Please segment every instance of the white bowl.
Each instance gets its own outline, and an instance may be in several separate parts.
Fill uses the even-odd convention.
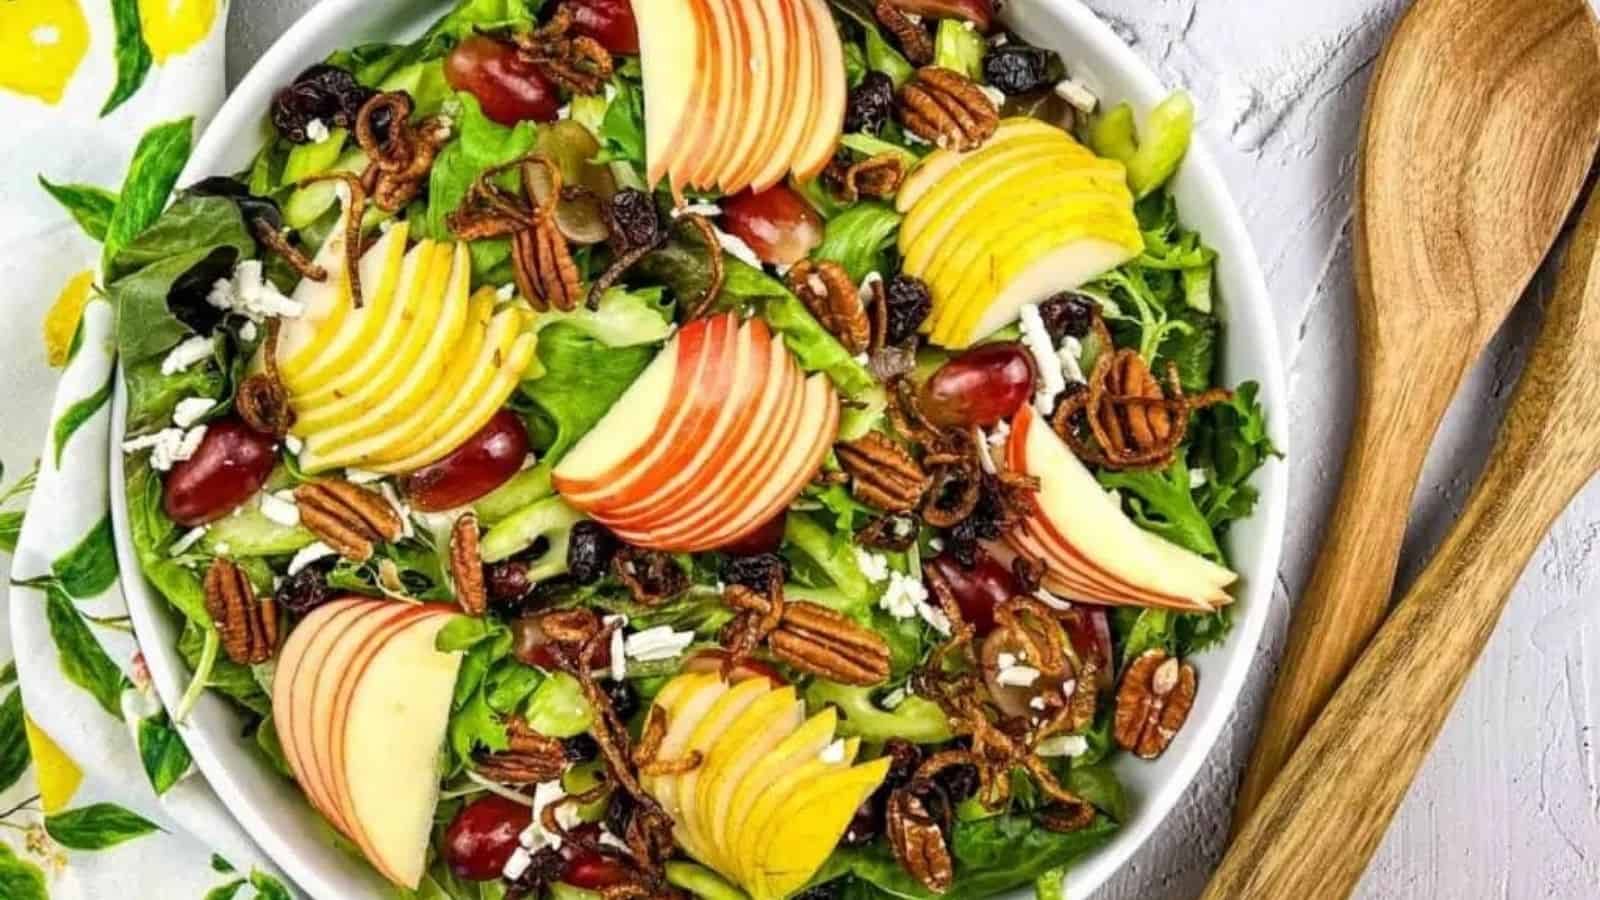
[[[1272,600],[1286,511],[1288,465],[1275,459],[1255,477],[1262,497],[1254,516],[1233,526],[1228,547],[1242,578],[1234,629],[1225,644],[1199,657],[1199,693],[1187,726],[1164,756],[1152,764],[1123,757],[1117,770],[1129,791],[1135,813],[1108,844],[1073,865],[1068,882],[1070,897],[1085,898],[1122,866],[1169,813],[1214,744],[1254,663],[1254,652]],[[388,897],[388,888],[363,862],[333,844],[331,830],[288,782],[263,761],[242,733],[243,719],[222,697],[207,695],[195,709],[182,733],[200,770],[245,829],[303,890],[318,900]],[[264,115],[274,90],[333,51],[366,40],[395,40],[413,37],[450,5],[442,0],[324,0],[281,37],[235,90],[203,136],[179,184],[244,169],[268,134]],[[1196,142],[1173,185],[1183,217],[1220,253],[1217,276],[1227,328],[1223,349],[1224,382],[1258,381],[1275,443],[1286,451],[1288,413],[1280,345],[1260,267],[1242,220],[1206,150]],[[1006,23],[1028,40],[1059,51],[1074,73],[1108,102],[1128,100],[1142,116],[1168,93],[1151,70],[1078,0],[1014,0],[1005,10]],[[175,649],[179,622],[159,594],[142,579],[129,535],[124,492],[112,490],[118,553],[130,612],[158,692],[170,709],[179,699],[191,674]],[[113,433],[121,434],[125,411],[124,389],[119,379]],[[114,485],[123,484],[123,457],[113,443],[110,463]]]

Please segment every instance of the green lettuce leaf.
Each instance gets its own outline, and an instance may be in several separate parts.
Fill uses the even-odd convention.
[[[1143,471],[1100,471],[1097,476],[1103,486],[1123,492],[1124,504],[1141,527],[1183,547],[1217,562],[1223,562],[1223,556],[1212,527],[1197,504],[1190,483],[1190,471],[1182,454],[1164,469]]]
[[[488,168],[515,160],[531,151],[537,138],[534,122],[522,122],[512,128],[500,125],[484,115],[476,98],[468,92],[458,92],[455,96],[462,109],[455,119],[457,135],[437,156],[429,178],[427,207],[417,222],[418,236],[441,240],[455,239],[445,219],[462,204],[476,178]],[[494,280],[490,274],[507,263],[510,257],[509,240],[503,238],[470,242],[474,272],[478,283]]]
[[[521,383],[520,395],[530,406],[528,417],[531,435],[543,461],[554,464],[598,422],[649,363],[657,351],[653,345],[613,348],[571,322],[556,322],[540,332],[537,356],[543,375]]]
[[[887,252],[894,244],[903,217],[888,204],[879,202],[865,202],[852,207],[827,221],[822,242],[813,253],[814,259],[835,261],[844,267],[854,281],[861,282],[872,271],[889,271],[890,267]]]
[[[947,18],[938,22],[934,45],[935,49],[934,65],[955,71],[974,81],[982,82],[982,62],[988,46],[983,35],[959,19]]]

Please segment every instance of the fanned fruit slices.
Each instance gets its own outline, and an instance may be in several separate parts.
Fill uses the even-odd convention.
[[[687,853],[739,885],[754,900],[774,900],[788,896],[806,884],[833,851],[859,806],[884,781],[891,759],[885,756],[856,766],[857,740],[836,740],[837,712],[830,706],[807,720],[804,703],[791,686],[779,686],[760,676],[729,684],[717,673],[680,674],[664,687],[654,702],[667,721],[667,732],[659,750],[660,759],[674,759],[698,752],[703,763],[683,775],[643,776],[640,782],[675,820],[674,836]]]
[[[748,187],[763,191],[792,173],[802,181],[816,177],[829,162],[842,131],[847,102],[843,49],[825,0],[654,0],[633,5],[639,24],[645,100],[648,179],[653,185],[667,179],[675,193],[689,187],[731,194]]]
[[[692,322],[679,331],[616,404],[562,461],[553,474],[553,484],[570,505],[598,520],[631,545],[682,552],[696,552],[729,546],[762,526],[792,501],[819,469],[837,433],[841,405],[826,375],[805,376],[783,344],[760,318],[742,321],[732,313]]]

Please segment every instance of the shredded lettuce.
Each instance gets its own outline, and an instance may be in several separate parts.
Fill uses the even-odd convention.
[[[890,272],[888,252],[893,246],[903,217],[889,204],[880,202],[862,202],[826,221],[823,241],[813,252],[814,259],[835,261],[844,267],[854,281],[859,282],[873,271]]]

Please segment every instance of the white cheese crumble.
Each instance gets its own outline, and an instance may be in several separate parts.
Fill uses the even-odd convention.
[[[709,218],[719,217],[724,212],[718,204],[703,202],[688,204],[674,208],[671,212],[671,218],[678,219],[687,215],[699,215]]]
[[[336,551],[332,547],[321,541],[316,541],[295,553],[290,562],[287,569],[287,574],[292,577],[312,563],[322,559],[336,555]]]
[[[837,765],[844,762],[846,755],[845,744],[842,739],[836,739],[819,752],[818,759],[823,763],[830,765]]]
[[[497,296],[500,301],[510,301],[515,297],[517,289],[514,283],[508,283],[499,287],[496,292]]]
[[[1205,469],[1191,468],[1189,471],[1189,486],[1191,490],[1196,490],[1208,483],[1208,476]]]
[[[264,278],[261,260],[245,260],[238,263],[230,279],[217,279],[208,295],[208,302],[216,308],[242,315],[253,321],[259,321],[267,317],[297,318],[304,313],[304,305],[283,295],[278,289]]]
[[[1042,695],[1036,695],[1029,701],[1028,706],[1037,711],[1042,711],[1046,709],[1047,703]]]
[[[1036,682],[1040,675],[1039,670],[1030,666],[1020,665],[1013,665],[1000,668],[996,676],[996,680],[1000,685],[1018,687],[1030,687]]]
[[[173,421],[176,426],[187,429],[196,423],[215,407],[216,401],[208,398],[198,397],[190,397],[179,401],[175,406],[173,414]]]
[[[880,700],[879,705],[883,708],[891,711],[897,708],[907,699],[908,695],[907,689],[903,687],[893,689]]]
[[[532,851],[548,846],[553,849],[560,849],[562,841],[559,834],[546,832],[543,827],[543,813],[546,808],[567,796],[559,781],[554,780],[537,784],[533,797],[531,824],[519,835],[519,842],[523,848]],[[564,830],[570,830],[580,823],[576,804],[562,804],[557,807],[555,815],[557,824]]]
[[[262,514],[269,520],[286,527],[294,527],[300,524],[300,513],[292,493],[286,490],[274,494],[262,493],[259,506]]]
[[[889,574],[889,583],[879,603],[881,608],[897,619],[919,617],[941,634],[948,636],[951,632],[951,623],[942,610],[928,602],[928,591],[920,579],[892,570]]]
[[[356,468],[346,468],[345,473],[346,480],[354,484],[363,485],[379,482],[385,478],[384,474]]]
[[[1066,385],[1057,351],[1036,305],[1028,304],[1021,307],[1019,315],[1023,342],[1033,356],[1040,379],[1034,399],[1035,407],[1046,415],[1052,414],[1055,400],[1065,389]]]
[[[330,135],[330,131],[327,125],[319,118],[315,118],[306,123],[304,131],[308,140],[313,143],[320,143],[328,139]]]
[[[176,558],[186,552],[203,538],[208,530],[207,526],[202,525],[189,530],[176,541],[169,550],[169,555]]]
[[[303,451],[303,441],[299,438],[291,434],[284,437],[284,443],[289,452],[297,456]]]
[[[255,322],[247,321],[239,327],[239,336],[242,340],[247,342],[254,341],[258,334],[258,328]]]
[[[150,466],[158,471],[169,471],[176,462],[187,460],[194,455],[205,435],[206,426],[201,425],[189,429],[167,428],[153,434],[127,440],[122,445],[124,452],[129,454],[146,449],[151,450]]]
[[[1016,666],[1018,662],[1018,655],[1008,652],[997,653],[996,662],[997,667],[1003,669],[1010,668]]]
[[[505,864],[502,870],[502,876],[507,880],[513,882],[522,877],[532,865],[532,856],[526,849],[519,846],[514,851]]]
[[[213,339],[205,336],[194,336],[185,340],[172,349],[163,360],[160,372],[165,376],[174,375],[187,370],[197,363],[211,357],[214,353]]]
[[[231,552],[231,545],[225,541],[219,541],[214,544],[213,549],[215,553],[220,556],[224,556]]]
[[[1084,83],[1071,78],[1067,78],[1057,83],[1054,88],[1055,94],[1082,113],[1091,113],[1098,107],[1099,99]]]
[[[1011,430],[1009,420],[1001,419],[988,434],[988,442],[991,447],[996,448],[1002,447],[1008,442]]]
[[[934,537],[928,541],[929,548],[935,553],[942,552],[945,548],[945,543],[942,538]]]
[[[1071,336],[1066,336],[1063,341],[1057,354],[1063,376],[1068,382],[1081,384],[1086,383],[1087,379],[1081,367],[1083,348],[1080,340]]]
[[[694,631],[676,631],[670,626],[662,625],[629,635],[625,642],[625,651],[627,656],[638,661],[659,661],[678,657],[694,640]]]
[[[1087,739],[1080,735],[1057,735],[1041,741],[1036,749],[1038,755],[1044,757],[1077,757],[1087,752],[1089,748]]]
[[[608,615],[601,621],[608,626],[615,623],[618,627],[612,631],[609,646],[611,678],[616,681],[622,681],[626,676],[626,654],[624,629],[628,620],[626,616],[620,615]]]
[[[862,366],[867,366],[870,362],[870,357],[868,353],[863,352],[853,357],[853,361]]]
[[[863,575],[871,582],[880,583],[890,578],[890,571],[888,559],[884,555],[872,552],[858,546],[853,548],[857,563]]]

